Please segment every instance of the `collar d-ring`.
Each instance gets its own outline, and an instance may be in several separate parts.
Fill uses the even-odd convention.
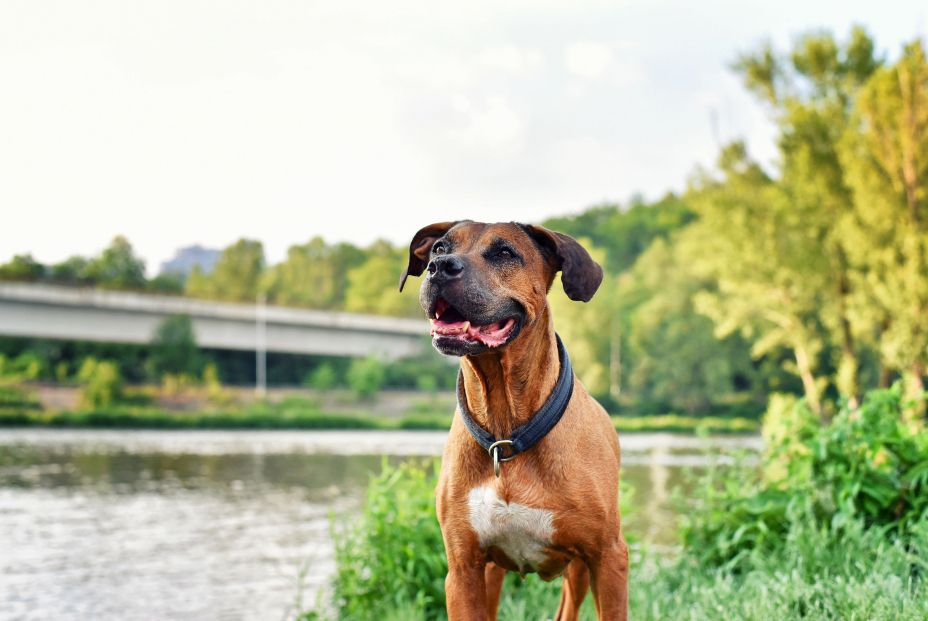
[[[503,440],[499,440],[495,442],[488,447],[488,451],[493,459],[494,472],[496,477],[499,478],[500,474],[500,463],[508,461],[514,458],[516,455],[500,458],[499,455],[499,446],[504,445],[513,445],[514,441],[505,439]]]

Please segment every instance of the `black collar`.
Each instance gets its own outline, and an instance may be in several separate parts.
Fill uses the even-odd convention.
[[[538,411],[525,423],[514,430],[509,440],[500,440],[477,423],[468,408],[463,383],[463,372],[459,371],[457,383],[457,396],[458,406],[463,422],[474,439],[493,456],[495,475],[499,477],[499,463],[510,460],[519,454],[531,448],[553,429],[561,418],[568,405],[573,389],[573,372],[567,352],[559,336],[555,333],[560,364],[560,368],[557,382],[551,394]],[[510,449],[504,457],[499,456],[499,447],[504,445]]]

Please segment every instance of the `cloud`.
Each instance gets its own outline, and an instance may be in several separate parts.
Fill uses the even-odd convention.
[[[479,55],[478,59],[481,65],[491,68],[517,74],[524,74],[539,69],[543,64],[544,58],[539,50],[522,48],[510,45],[504,46],[484,49]]]
[[[516,148],[520,142],[525,131],[525,123],[521,116],[515,111],[505,98],[498,96],[487,97],[480,105],[475,105],[470,99],[458,96],[453,102],[454,109],[466,118],[464,126],[451,131],[451,138],[463,146],[497,150],[507,150]]]
[[[569,72],[580,77],[588,79],[594,79],[603,75],[613,62],[613,52],[610,46],[601,42],[581,41],[568,45],[565,51],[565,64]]]

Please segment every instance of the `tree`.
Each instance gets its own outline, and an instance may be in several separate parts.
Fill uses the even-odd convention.
[[[35,260],[29,253],[24,255],[16,255],[7,263],[0,266],[0,280],[33,282],[41,280],[45,274],[45,269],[43,265]]]
[[[164,319],[158,327],[152,339],[149,360],[149,366],[153,375],[159,378],[166,374],[180,374],[192,376],[198,376],[203,365],[196,342],[192,321],[188,315],[174,315]]]
[[[366,257],[365,261],[349,271],[347,277],[347,290],[345,296],[345,310],[351,312],[401,316],[422,316],[423,312],[418,302],[418,286],[407,286],[401,294],[397,292],[398,278],[408,259],[407,250],[392,246],[388,241],[380,240],[365,249]]]
[[[83,285],[89,282],[87,271],[89,261],[85,257],[73,256],[65,260],[50,267],[49,274],[49,279],[56,283],[68,285]]]
[[[103,408],[111,406],[118,402],[122,398],[123,381],[118,367],[114,362],[106,360],[98,360],[89,356],[83,362],[77,376],[83,385],[81,391],[81,405],[85,408]]]
[[[701,277],[691,269],[692,236],[688,229],[666,241],[655,240],[621,282],[618,297],[629,302],[625,311],[629,316],[627,334],[627,390],[635,395],[639,401],[669,405],[694,413],[708,411],[713,404],[736,391],[736,384],[741,383],[745,388],[754,375],[747,345],[736,333],[721,339],[715,338],[713,321],[695,311],[694,296],[700,291],[713,289],[713,283]]]
[[[349,367],[347,375],[348,385],[358,398],[364,399],[372,397],[382,388],[385,377],[385,371],[383,363],[377,358],[373,356],[353,359]]]
[[[694,296],[695,309],[714,320],[716,337],[724,338],[736,332],[752,342],[752,355],[759,358],[779,347],[787,347],[793,354],[796,374],[801,378],[809,406],[818,413],[821,409],[820,397],[825,382],[818,376],[817,359],[825,344],[820,317],[824,291],[828,289],[828,273],[818,236],[806,225],[806,213],[748,156],[743,144],[736,143],[724,149],[719,164],[721,180],[705,174],[695,180],[687,199],[700,215],[689,234],[697,237],[692,265],[699,275],[716,283],[715,289],[701,291]]]
[[[924,377],[928,369],[928,64],[923,43],[915,42],[905,47],[902,57],[895,65],[877,70],[859,94],[853,123],[845,133],[841,154],[854,195],[857,223],[851,240],[852,258],[861,268],[865,303],[882,323],[878,349],[887,365],[905,375],[908,393],[913,396],[924,389]]]
[[[604,251],[603,265],[606,270],[616,275],[630,268],[638,257],[645,251],[654,239],[665,238],[672,232],[681,228],[694,219],[695,214],[678,195],[670,193],[654,203],[647,203],[640,199],[634,199],[626,210],[618,204],[607,204],[591,208],[575,216],[552,218],[545,221],[544,226],[577,238],[584,237]]]
[[[821,317],[823,326],[829,333],[829,341],[838,345],[837,371],[834,380],[840,394],[855,402],[859,389],[858,383],[860,339],[868,337],[873,328],[861,321],[862,316],[855,304],[858,300],[854,287],[859,278],[849,258],[851,252],[848,228],[852,226],[853,206],[850,188],[838,152],[838,145],[850,121],[856,95],[881,62],[875,54],[874,42],[862,28],[855,26],[843,47],[828,33],[810,33],[799,38],[790,54],[780,55],[768,45],[757,52],[742,56],[735,65],[747,88],[768,105],[779,130],[779,147],[782,169],[777,184],[796,215],[800,214],[809,235],[817,241],[822,260],[820,266],[826,273],[828,294],[822,297]]]
[[[100,287],[118,289],[133,289],[140,290],[145,288],[146,282],[144,261],[136,256],[130,243],[124,236],[116,236],[99,257],[94,258],[89,261],[84,269],[84,273],[87,280]]]
[[[344,302],[348,271],[361,263],[364,259],[364,253],[355,246],[345,243],[327,245],[321,237],[315,237],[306,244],[290,246],[286,261],[270,267],[263,279],[263,288],[268,292],[268,299],[278,304],[324,309],[339,309]]]
[[[193,297],[242,302],[254,302],[260,290],[259,286],[265,266],[263,246],[258,240],[241,239],[224,249],[211,274],[205,275],[195,267],[186,283],[185,293]]]

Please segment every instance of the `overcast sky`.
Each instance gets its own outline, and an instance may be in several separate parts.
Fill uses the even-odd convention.
[[[650,198],[682,188],[696,164],[712,164],[718,147],[710,118],[715,111],[720,139],[746,138],[754,155],[770,162],[774,156],[771,129],[762,108],[747,96],[727,67],[736,55],[768,39],[786,47],[797,33],[823,27],[844,38],[853,22],[864,24],[893,58],[903,42],[925,33],[928,2],[779,0],[775,2],[630,0],[617,2],[472,0],[453,2],[396,0],[250,1],[0,1],[0,262],[25,251],[46,262],[99,251],[115,234],[126,234],[153,269],[183,244],[227,245],[243,235],[264,241],[270,261],[282,259],[288,246],[316,235],[365,244],[381,236],[404,244],[423,223],[456,218],[533,221],[641,193]]]

